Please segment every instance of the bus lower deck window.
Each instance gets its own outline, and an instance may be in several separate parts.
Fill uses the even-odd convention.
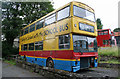
[[[43,42],[36,42],[35,45],[35,50],[43,50]]]
[[[29,46],[29,50],[34,50],[34,43],[30,43]]]

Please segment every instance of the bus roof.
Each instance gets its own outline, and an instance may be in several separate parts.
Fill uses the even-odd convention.
[[[100,31],[109,30],[111,29],[99,29],[96,31]]]
[[[77,1],[72,1],[63,6],[53,11],[42,17],[33,22],[22,28],[22,30],[26,28],[27,27],[28,27],[33,24],[39,21],[52,14],[56,12],[69,5],[72,3],[74,4],[79,3],[84,5],[88,7],[94,11],[92,8],[85,4]]]

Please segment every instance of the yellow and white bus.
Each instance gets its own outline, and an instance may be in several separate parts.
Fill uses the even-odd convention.
[[[97,43],[96,39],[97,33],[97,29],[94,11],[92,8],[87,5],[80,2],[73,1],[54,11],[41,18],[26,26],[22,29],[20,38],[19,49],[19,55],[21,55],[21,57],[26,59],[27,63],[28,62],[37,64],[41,66],[45,66],[52,67],[58,69],[75,72],[81,69],[93,67],[97,67],[98,62]]]

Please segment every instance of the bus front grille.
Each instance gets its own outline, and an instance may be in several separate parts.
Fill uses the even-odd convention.
[[[89,66],[89,58],[87,57],[81,57],[80,60],[80,68],[82,69],[90,67]]]

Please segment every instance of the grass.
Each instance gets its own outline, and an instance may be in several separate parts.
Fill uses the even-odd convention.
[[[15,61],[13,60],[5,60],[3,61],[12,65],[16,65]]]
[[[120,62],[117,60],[110,60],[106,61],[101,61],[98,63],[109,63],[116,64],[120,64]]]
[[[119,60],[112,59],[105,61],[101,61],[99,60],[103,57],[101,56],[111,57],[115,56],[113,57],[120,57],[119,50],[120,52],[120,48],[119,48],[115,46],[116,47],[110,47],[98,48],[99,61],[97,62],[102,63],[107,63],[120,64]]]
[[[98,48],[98,55],[101,56],[101,55],[106,56],[113,56],[120,57],[120,54],[118,54],[118,51],[120,51],[120,48],[116,47],[106,47],[108,48],[105,48],[101,49],[103,48]]]

